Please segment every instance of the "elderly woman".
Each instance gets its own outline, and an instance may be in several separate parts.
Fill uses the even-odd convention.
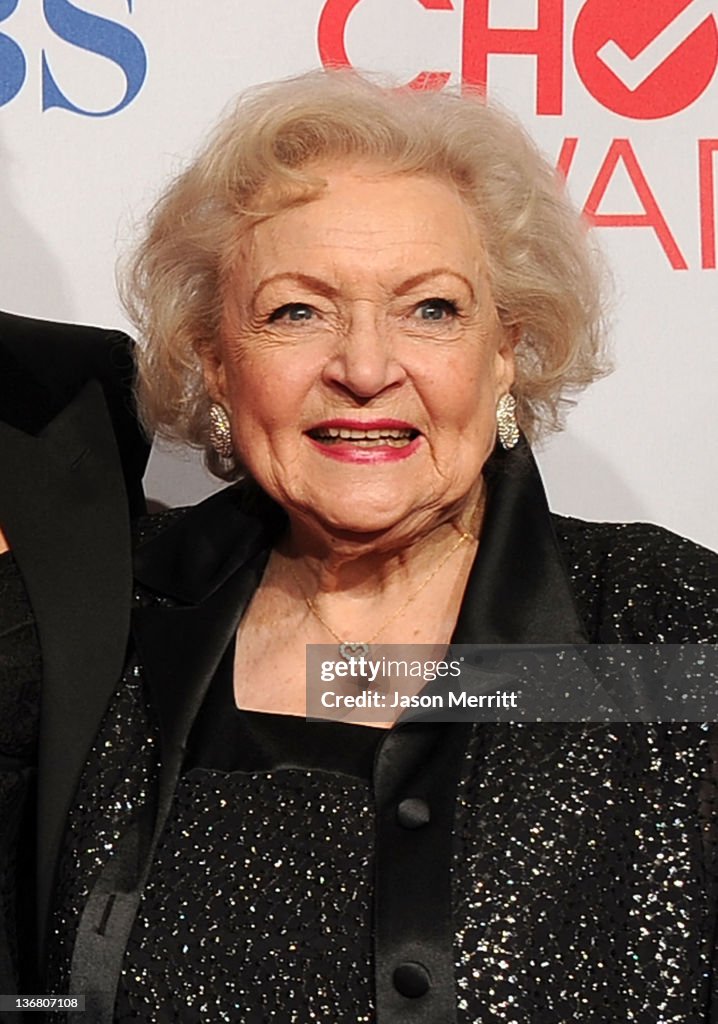
[[[130,298],[144,342],[141,395],[147,422],[172,437],[209,448],[209,462],[223,478],[243,480],[199,505],[148,521],[138,553],[134,655],[100,727],[70,811],[50,901],[49,988],[86,994],[92,1021],[505,1022],[707,1021],[711,1003],[715,910],[714,733],[699,727],[405,723],[390,729],[305,719],[305,645],[332,644],[338,658],[389,643],[694,643],[716,639],[716,558],[651,525],[592,524],[551,516],[526,441],[559,424],[562,402],[603,370],[596,278],[584,232],[544,161],[514,122],[477,99],[387,89],[339,72],[310,75],[250,92],[156,206],[133,270]]]

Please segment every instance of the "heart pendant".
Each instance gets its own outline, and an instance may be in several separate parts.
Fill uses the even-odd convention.
[[[368,643],[358,642],[353,642],[349,643],[343,643],[339,645],[339,653],[345,660],[349,661],[353,658],[362,657],[368,657],[370,649]]]

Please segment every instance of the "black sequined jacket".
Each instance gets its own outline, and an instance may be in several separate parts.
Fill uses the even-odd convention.
[[[715,729],[711,726],[413,723],[388,731],[380,743],[373,779],[376,806],[374,958],[375,1013],[378,1024],[446,1024],[473,1021],[521,1024],[715,1022],[716,824]],[[88,1020],[111,1022],[116,983],[143,882],[175,790],[188,736],[207,687],[262,574],[282,517],[275,512],[246,511],[241,489],[229,488],[190,510],[169,513],[147,528],[137,556],[138,597],[134,625],[135,652],[88,762],[69,821],[57,875],[49,985],[88,995]],[[718,639],[718,557],[655,526],[587,523],[550,515],[537,469],[526,449],[493,456],[484,531],[454,632],[455,643],[715,643]],[[430,818],[415,828],[396,808],[407,797],[423,801]]]

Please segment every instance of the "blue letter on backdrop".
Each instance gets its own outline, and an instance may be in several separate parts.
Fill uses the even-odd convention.
[[[5,34],[0,34],[0,106],[4,105],[15,97],[22,88],[26,73],[26,63],[23,53],[18,44]],[[19,0],[0,0],[0,21],[4,20],[10,16],[16,8]]]
[[[42,79],[43,111],[57,106],[86,116],[103,117],[119,112],[132,102],[142,86],[146,75],[147,59],[145,50],[139,38],[125,26],[94,14],[79,9],[69,0],[42,0],[46,21],[56,35],[75,46],[107,58],[119,66],[125,75],[126,87],[123,99],[113,108],[99,112],[86,110],[74,104],[62,92],[53,77],[44,50],[42,56]],[[133,0],[125,0],[131,13]]]

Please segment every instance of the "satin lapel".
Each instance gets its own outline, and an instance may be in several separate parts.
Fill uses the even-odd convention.
[[[175,607],[157,606],[135,609],[132,630],[143,671],[152,695],[152,703],[158,718],[162,751],[162,779],[159,790],[164,793],[172,786],[183,757],[188,736],[209,684],[222,657],[235,632],[239,621],[258,585],[268,556],[268,550],[255,556],[241,571],[235,572],[219,586],[195,604]]]
[[[152,702],[158,716],[162,748],[163,778],[179,768],[189,732],[209,683],[247,605],[260,582],[273,542],[285,523],[283,513],[274,506],[264,506],[249,513],[242,508],[247,499],[247,489],[227,488],[191,509],[162,532],[141,545],[135,555],[135,577],[141,586],[175,601],[173,605],[154,605],[134,609],[132,629],[142,667],[153,697]]]
[[[488,501],[478,552],[470,576],[451,643],[514,644],[580,644],[588,642],[588,635],[576,609],[568,577],[561,556],[539,471],[528,447],[523,443],[516,451],[506,452],[497,448],[488,469]]]
[[[128,635],[131,586],[130,542],[126,495],[114,435],[99,384],[91,381],[36,438],[0,422],[0,474],[5,483],[0,498],[0,519],[14,551],[37,619],[43,662],[43,687],[39,736],[38,855],[38,908],[39,936],[44,936],[55,863],[66,815],[76,783],[109,698],[122,669]]]

